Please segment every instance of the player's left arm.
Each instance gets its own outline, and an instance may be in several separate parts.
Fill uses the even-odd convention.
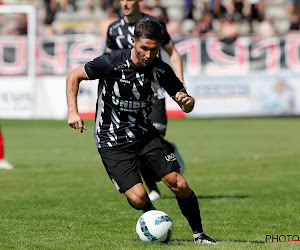
[[[175,47],[172,41],[170,40],[171,41],[167,44],[163,46],[163,47],[168,54],[170,58],[170,62],[172,66],[174,71],[177,76],[181,81],[184,85],[185,89],[186,87],[184,81],[183,73],[183,69],[182,60],[180,55],[178,51]]]
[[[186,93],[185,89],[184,89],[181,91],[177,92],[175,96],[172,97],[178,104],[182,110],[183,111],[186,113],[188,113],[192,111],[194,107],[195,102],[194,98]]]

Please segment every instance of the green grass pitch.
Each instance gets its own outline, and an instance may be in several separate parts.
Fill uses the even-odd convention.
[[[163,199],[154,202],[155,206],[169,215],[174,223],[174,233],[170,243],[163,245],[145,245],[138,240],[135,231],[135,225],[141,213],[131,208],[123,195],[118,193],[109,179],[102,164],[93,139],[93,121],[86,121],[87,130],[82,133],[69,127],[66,121],[30,120],[1,120],[1,126],[5,142],[6,158],[16,166],[14,170],[0,170],[0,249],[200,249],[300,249],[300,242],[266,243],[266,235],[300,235],[300,121],[296,118],[218,119],[169,120],[167,139],[176,143],[186,164],[185,178],[198,197],[205,231],[210,236],[219,240],[221,244],[217,246],[198,245],[192,242],[192,235],[186,220],[181,214],[173,194],[163,184],[159,183]]]

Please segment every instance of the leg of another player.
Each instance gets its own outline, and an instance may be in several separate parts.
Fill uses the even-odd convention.
[[[150,172],[149,168],[147,168],[138,160],[137,159],[137,164],[140,172],[143,178],[145,183],[149,190],[149,197],[151,201],[155,201],[154,200],[160,199],[160,192],[158,188],[156,183],[155,178],[152,172]]]
[[[162,180],[171,190],[176,196],[177,201],[182,213],[187,219],[190,226],[193,232],[194,241],[196,242],[208,244],[218,244],[218,242],[206,235],[203,231],[202,223],[201,218],[199,206],[197,198],[192,189],[190,189],[187,183],[180,173],[176,172],[172,172],[164,176]]]
[[[5,159],[4,158],[4,144],[2,134],[0,129],[0,169],[4,169],[8,170],[13,169],[13,165],[12,165]]]
[[[138,210],[143,210],[141,211],[146,212],[152,210],[156,210],[156,209],[149,198],[142,183],[138,183],[124,193],[130,205],[134,208]]]

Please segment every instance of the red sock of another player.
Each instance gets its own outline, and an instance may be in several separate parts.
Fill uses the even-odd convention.
[[[4,148],[2,134],[0,130],[0,160],[4,158]]]

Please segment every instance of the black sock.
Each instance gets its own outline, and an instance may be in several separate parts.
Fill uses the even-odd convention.
[[[197,198],[194,193],[193,191],[192,194],[189,199],[184,199],[176,197],[177,201],[182,213],[187,219],[190,226],[194,234],[200,233],[204,231],[203,230],[200,212],[199,206]]]
[[[142,209],[141,209],[143,212],[144,213],[151,210],[156,210],[156,209],[148,196],[146,192],[146,203]]]

